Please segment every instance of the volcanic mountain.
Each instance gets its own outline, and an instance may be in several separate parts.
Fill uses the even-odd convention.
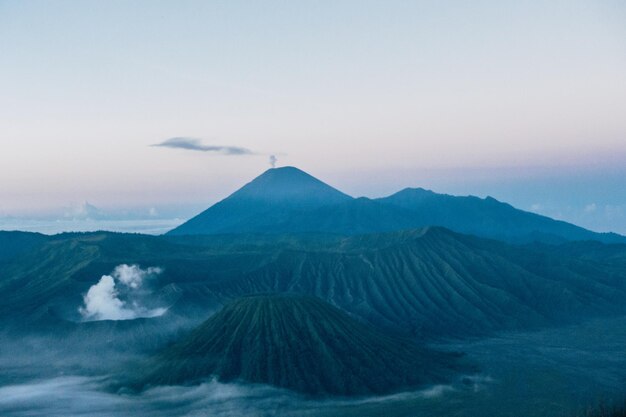
[[[225,199],[219,202],[182,225],[170,231],[168,235],[180,235],[257,232],[267,232],[274,231],[276,225],[300,212],[338,204],[351,200],[352,198],[304,172],[294,167],[282,167],[268,170],[264,173]]]
[[[458,232],[518,243],[537,241],[556,243],[577,240],[595,240],[607,243],[626,243],[626,237],[611,233],[596,233],[571,224],[517,209],[493,198],[461,197],[435,193],[429,190],[408,188],[388,197],[376,199],[353,198],[324,183],[295,167],[284,167],[270,169],[231,195],[180,226],[170,231],[167,235],[194,235],[260,233],[268,234],[319,233],[347,235],[395,231],[432,226],[442,226]]]
[[[197,382],[212,376],[222,381],[244,380],[248,382],[269,384],[312,395],[359,395],[387,393],[444,380],[453,368],[459,368],[457,354],[435,352],[420,347],[406,340],[388,336],[350,317],[340,310],[315,298],[289,295],[261,295],[241,298],[229,304],[193,331],[189,335],[154,358],[134,386],[140,389],[148,385],[181,384]]]

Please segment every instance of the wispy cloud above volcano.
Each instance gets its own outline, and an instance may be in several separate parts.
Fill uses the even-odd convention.
[[[203,144],[200,139],[188,137],[172,137],[160,143],[152,145],[154,147],[162,147],[204,152],[211,152],[226,155],[253,155],[254,152],[244,147],[232,146],[208,145]]]

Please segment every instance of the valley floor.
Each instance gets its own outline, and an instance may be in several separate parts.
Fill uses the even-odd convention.
[[[216,416],[405,416],[468,416],[517,417],[570,416],[586,406],[604,402],[621,401],[626,395],[626,317],[596,320],[579,325],[535,332],[509,333],[488,339],[445,343],[438,347],[466,352],[469,359],[480,365],[480,375],[461,377],[451,385],[431,387],[420,391],[383,397],[352,400],[312,400],[270,387],[208,382],[198,387],[164,387],[152,389],[138,396],[109,394],[102,390],[103,377],[85,376],[77,366],[56,374],[34,375],[36,362],[27,367],[9,369],[5,367],[0,380],[0,416],[30,416],[34,415],[59,416]],[[6,349],[0,349],[0,360],[3,365],[11,362]]]

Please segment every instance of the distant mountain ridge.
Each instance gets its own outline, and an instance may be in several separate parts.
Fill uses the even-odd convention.
[[[385,198],[371,199],[363,197],[354,198],[328,185],[295,167],[282,167],[268,170],[237,191],[180,226],[170,231],[167,235],[193,235],[259,233],[330,233],[348,235],[395,231],[431,226],[442,226],[458,232],[518,243],[537,241],[552,243],[580,240],[594,240],[606,243],[626,243],[626,237],[613,233],[597,233],[569,223],[521,210],[490,197],[484,199],[472,196],[462,197],[440,194],[420,188],[408,188]]]
[[[606,243],[626,243],[626,237],[613,233],[596,233],[575,225],[537,214],[517,209],[509,204],[499,201],[492,197],[481,198],[473,196],[461,197],[438,193],[420,188],[407,188],[399,192],[387,197],[375,200],[381,203],[408,210],[414,217],[419,217],[421,222],[430,225],[442,226],[458,232],[505,240],[534,240],[560,243],[570,240],[597,240]]]

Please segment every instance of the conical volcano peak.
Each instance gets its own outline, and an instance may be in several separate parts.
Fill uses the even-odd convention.
[[[353,199],[349,196],[295,167],[288,166],[269,169],[229,196],[180,226],[168,233],[173,235],[192,234],[238,233],[255,233],[276,232],[278,224],[283,223],[297,213],[305,212],[318,209],[324,206],[333,206]]]
[[[305,186],[313,183],[326,186],[332,188],[306,172],[296,167],[290,166],[283,166],[285,167],[274,168],[270,168],[254,179],[243,188],[253,184],[257,186],[263,185],[280,186],[286,186],[296,184]]]
[[[291,176],[298,176],[310,178],[314,178],[313,176],[302,170],[294,166],[284,166],[278,167],[271,168],[267,170],[262,174],[258,178],[266,176],[284,177]]]
[[[315,395],[359,395],[384,394],[446,380],[451,371],[462,366],[456,355],[432,351],[408,341],[390,336],[354,319],[341,310],[313,297],[283,294],[249,296],[233,301],[194,330],[187,337],[155,356],[129,385],[139,390],[148,386],[197,383],[210,376],[226,382],[237,380],[267,384]]]
[[[287,166],[269,169],[249,183],[231,195],[228,199],[249,200],[286,204],[290,206],[313,207],[339,203],[352,198],[296,167]]]

